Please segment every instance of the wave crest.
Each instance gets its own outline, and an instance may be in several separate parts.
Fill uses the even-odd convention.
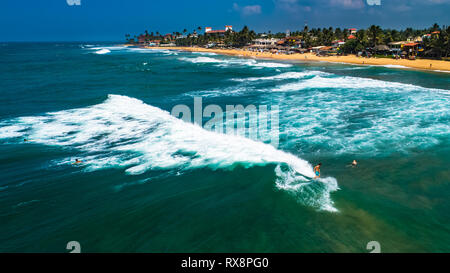
[[[115,95],[110,95],[105,102],[89,107],[49,113],[43,116],[23,117],[7,121],[0,128],[0,138],[20,137],[30,137],[34,142],[47,145],[68,146],[84,151],[83,160],[89,171],[107,168],[125,168],[125,172],[130,175],[142,174],[149,170],[159,169],[184,171],[197,168],[230,169],[239,164],[245,167],[273,165],[278,166],[284,165],[290,166],[286,172],[276,173],[278,178],[277,185],[282,185],[282,181],[286,181],[285,185],[292,185],[306,180],[314,175],[312,167],[308,162],[293,155],[277,149],[268,144],[258,142],[239,136],[221,134],[205,130],[195,124],[187,123],[172,116],[168,112],[130,97]],[[301,203],[322,209],[333,210],[329,194],[332,188],[324,187],[308,192],[308,200],[317,198],[318,202],[306,201]],[[66,159],[60,164],[68,164],[71,159]],[[287,172],[294,172],[299,175],[293,176]],[[303,198],[303,194],[298,194],[299,201]]]

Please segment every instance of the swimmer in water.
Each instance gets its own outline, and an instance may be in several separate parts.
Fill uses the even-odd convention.
[[[323,163],[320,163],[314,167],[314,171],[316,176],[315,175],[314,179],[319,178],[320,178],[320,168],[322,164]]]
[[[357,163],[358,164],[356,160],[352,160],[354,161],[350,164],[346,166],[348,167],[357,167]]]
[[[71,164],[78,164],[82,163],[82,161],[78,159],[76,159],[74,163]]]

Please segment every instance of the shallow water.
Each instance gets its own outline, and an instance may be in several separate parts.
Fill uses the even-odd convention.
[[[433,73],[381,67],[318,63],[291,63],[239,58],[212,54],[126,48],[109,44],[50,43],[32,44],[12,43],[0,48],[0,245],[0,252],[66,252],[67,241],[79,241],[84,252],[367,252],[366,245],[369,241],[379,241],[383,252],[450,252],[449,152],[450,120],[450,76],[446,73]],[[197,96],[202,96],[203,105],[266,105],[279,115],[279,145],[270,145],[273,131],[258,140],[209,131],[171,116],[170,112],[175,105],[184,104],[192,107]],[[312,165],[323,162],[321,181],[311,182]],[[360,163],[356,169],[347,166],[354,158]],[[83,160],[82,164],[72,165],[76,158]]]

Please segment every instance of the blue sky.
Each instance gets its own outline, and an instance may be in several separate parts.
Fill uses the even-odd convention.
[[[383,27],[402,29],[410,26],[422,28],[431,26],[435,22],[441,25],[450,25],[450,0],[258,0],[150,0],[81,0],[81,5],[70,5],[66,2],[79,0],[2,0],[0,12],[0,40],[5,41],[121,41],[126,33],[134,34],[146,30],[165,33],[186,29],[190,31],[199,26],[210,26],[216,29],[222,29],[224,25],[230,24],[239,29],[246,25],[259,32],[271,30],[272,32],[301,29],[306,21],[310,27],[367,27],[374,23]],[[368,2],[381,2],[381,5],[369,5]]]

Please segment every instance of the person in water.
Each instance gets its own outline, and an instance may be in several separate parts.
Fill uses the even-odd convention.
[[[320,168],[322,164],[323,163],[320,163],[314,167],[314,171],[316,176],[315,175],[314,179],[319,178],[320,178]]]
[[[71,164],[79,164],[83,162],[78,159],[76,159],[74,163]]]
[[[358,164],[356,160],[352,160],[354,161],[350,164],[345,166],[348,167],[357,167],[357,163]]]

